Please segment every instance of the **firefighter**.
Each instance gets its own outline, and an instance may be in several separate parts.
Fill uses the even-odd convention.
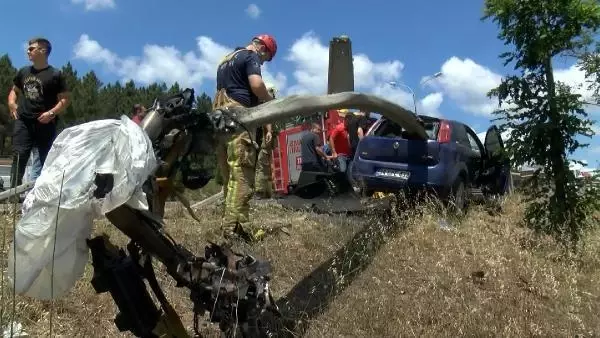
[[[217,163],[223,179],[223,189],[225,201],[223,218],[222,235],[228,240],[236,236],[248,241],[258,240],[265,232],[260,229],[251,229],[249,217],[249,202],[252,196],[254,188],[256,160],[258,146],[254,139],[256,132],[249,130],[232,135],[219,137],[217,141]],[[217,70],[217,90],[213,103],[213,110],[226,106],[237,106],[252,107],[264,102],[272,100],[273,96],[269,93],[262,79],[261,66],[265,61],[271,61],[277,50],[277,44],[273,37],[265,34],[254,37],[248,46],[238,48],[223,59],[220,63]]]
[[[258,199],[268,199],[272,197],[273,193],[273,183],[274,185],[272,174],[272,153],[274,146],[274,141],[272,133],[272,124],[266,124],[261,131],[261,146],[258,155],[256,169],[257,167],[256,176],[256,185],[255,194]],[[274,99],[276,90],[274,86],[268,84],[267,88]]]

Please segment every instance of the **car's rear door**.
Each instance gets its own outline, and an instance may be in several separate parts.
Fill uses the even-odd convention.
[[[476,157],[473,164],[473,172],[475,178],[473,182],[477,183],[484,169],[485,148],[479,139],[476,133],[469,127],[465,125],[465,127],[470,146]]]
[[[468,132],[468,128],[463,124],[458,122],[454,122],[455,134],[457,144],[457,148],[461,162],[464,162],[467,168],[468,182],[466,182],[468,185],[472,185],[475,181],[481,168],[481,154],[477,150],[473,148],[469,139]]]

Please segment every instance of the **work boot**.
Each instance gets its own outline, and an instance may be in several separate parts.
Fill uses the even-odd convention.
[[[254,194],[254,198],[258,200],[261,200],[268,199],[266,192],[260,191],[256,191]]]
[[[235,230],[235,234],[248,243],[254,243],[259,241],[263,239],[265,234],[266,234],[264,230],[259,228],[260,229],[253,230],[255,229],[247,229],[249,230],[244,229],[242,225],[238,223],[236,226]]]
[[[261,200],[268,200],[273,198],[273,194],[265,191],[258,191],[254,193],[256,199]]]

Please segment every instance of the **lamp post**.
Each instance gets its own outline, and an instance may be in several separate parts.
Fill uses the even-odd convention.
[[[409,86],[403,83],[399,83],[394,81],[391,81],[387,83],[392,87],[396,88],[399,86],[401,86],[405,88],[411,93],[413,101],[415,115],[417,115],[417,102],[415,93],[413,89]],[[442,72],[439,72],[427,77],[419,83],[421,86],[425,84],[427,82],[434,79],[442,76],[443,74]]]
[[[405,88],[411,93],[413,101],[415,116],[417,113],[417,105],[416,96],[414,90],[409,86],[403,83],[398,83],[394,81],[389,82],[387,83],[394,88],[396,88],[399,86],[401,86]]]
[[[422,86],[427,82],[434,79],[442,76],[443,74],[442,72],[438,72],[430,76],[424,78],[420,83],[421,87]]]

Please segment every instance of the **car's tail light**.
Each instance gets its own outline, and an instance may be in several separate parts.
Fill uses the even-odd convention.
[[[449,143],[451,140],[451,126],[449,122],[445,120],[442,120],[440,124],[440,128],[438,134],[438,143]]]

